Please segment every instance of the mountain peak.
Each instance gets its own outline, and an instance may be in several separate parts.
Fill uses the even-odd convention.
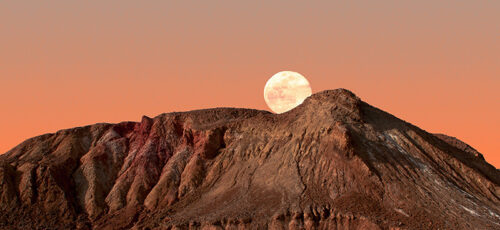
[[[314,123],[318,123],[317,126],[325,126],[325,124],[332,123],[337,121],[346,122],[348,123],[361,121],[363,116],[362,111],[363,101],[350,91],[345,89],[336,89],[334,90],[325,90],[314,94],[304,100],[304,102],[294,109],[282,114],[283,117],[287,117],[289,120],[294,121],[299,118],[302,118],[302,124],[306,125],[310,125]]]
[[[327,107],[343,106],[349,108],[353,108],[357,107],[361,103],[361,99],[356,96],[355,94],[348,90],[340,88],[341,89],[330,90],[326,90],[313,94],[309,97],[305,99],[303,103],[305,106],[309,106],[316,107],[315,109],[319,109],[326,106]]]
[[[360,100],[354,93],[349,90],[343,88],[339,88],[337,89],[329,90],[325,90],[315,93],[308,98],[319,100],[329,100],[333,99],[337,100],[342,99],[347,100],[345,99],[354,100]]]
[[[325,90],[312,95],[296,108],[283,114],[249,109],[219,108],[162,114],[153,118],[145,117],[139,122],[124,122],[116,124],[98,124],[66,130],[29,139],[0,157],[0,228],[131,229],[200,229],[204,228],[225,229],[420,229],[494,229],[500,227],[500,173],[469,146],[458,140],[428,133],[364,102],[347,89]]]

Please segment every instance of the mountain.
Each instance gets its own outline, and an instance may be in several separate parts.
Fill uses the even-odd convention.
[[[500,172],[485,161],[481,154],[456,138],[431,134],[366,103],[349,91],[338,89],[320,92],[306,99],[303,104],[285,114],[274,114],[264,111],[245,109],[222,108],[162,114],[154,118],[143,117],[142,122],[124,122],[116,124],[98,124],[59,131],[27,140],[0,157],[0,229],[500,229]]]

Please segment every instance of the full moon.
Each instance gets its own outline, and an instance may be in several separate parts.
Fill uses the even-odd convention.
[[[304,100],[312,94],[312,91],[309,83],[305,77],[300,74],[296,72],[288,71],[283,71],[277,73],[270,78],[267,82],[264,89],[264,98],[268,106],[276,113],[283,113],[288,111],[296,107],[301,104]]]

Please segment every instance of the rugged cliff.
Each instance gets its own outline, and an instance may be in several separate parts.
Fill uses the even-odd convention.
[[[223,108],[163,114],[153,118],[144,117],[141,122],[125,122],[117,124],[98,124],[66,130],[29,139],[0,157],[0,229],[69,229],[283,229],[500,229],[500,172],[487,163],[477,151],[455,138],[430,134],[364,102],[347,90],[339,89],[314,94],[298,107],[286,113],[278,115],[256,110]]]

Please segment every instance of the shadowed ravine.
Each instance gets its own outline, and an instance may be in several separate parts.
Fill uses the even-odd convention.
[[[222,108],[163,114],[153,118],[144,117],[141,122],[125,122],[117,124],[98,124],[66,130],[29,139],[0,157],[0,228],[25,229],[290,229],[500,229],[500,172],[485,161],[481,154],[457,139],[443,135],[434,135],[367,104],[347,90],[337,89],[314,94],[298,107],[284,114],[274,114],[264,111],[245,109]]]

